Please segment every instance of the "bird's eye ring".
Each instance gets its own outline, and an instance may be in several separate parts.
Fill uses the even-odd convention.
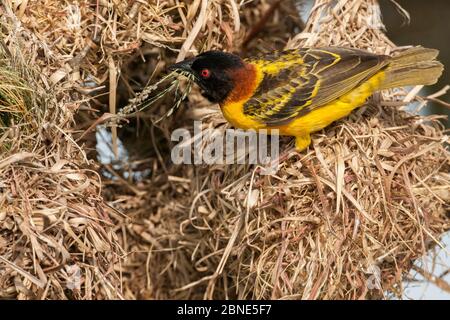
[[[205,69],[201,70],[201,76],[204,78],[208,78],[210,76],[210,72],[209,69]]]

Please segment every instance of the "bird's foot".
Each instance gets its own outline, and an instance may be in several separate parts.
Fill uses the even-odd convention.
[[[298,152],[302,151],[307,148],[310,144],[311,143],[311,139],[309,134],[306,135],[298,136],[297,135],[295,143],[295,147]]]

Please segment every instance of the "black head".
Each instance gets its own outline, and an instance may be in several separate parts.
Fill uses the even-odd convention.
[[[170,67],[171,70],[177,70],[187,72],[193,75],[196,83],[204,90],[204,96],[213,102],[223,102],[234,87],[233,79],[230,76],[230,71],[244,66],[244,64],[240,57],[232,54],[219,51],[207,51],[193,58],[187,59]]]

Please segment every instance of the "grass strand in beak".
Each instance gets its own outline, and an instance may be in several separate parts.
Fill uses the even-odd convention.
[[[152,85],[148,85],[135,97],[129,100],[129,104],[122,108],[118,113],[118,117],[128,117],[139,112],[143,111],[165,96],[170,92],[174,92],[175,98],[175,103],[163,116],[153,123],[158,123],[163,119],[172,115],[175,110],[179,108],[183,100],[185,100],[192,88],[193,81],[194,77],[188,72],[182,72],[178,71],[173,71],[162,77],[159,81]],[[171,79],[173,79],[166,88],[162,89],[155,96],[149,97],[152,93],[160,88],[162,84]],[[183,91],[180,85],[180,75],[183,75],[188,80]]]
[[[159,119],[154,122],[156,123],[160,122],[163,119],[169,117],[173,114],[173,112],[179,108],[181,104],[186,98],[189,94],[192,88],[193,81],[193,77],[191,74],[183,72],[182,74],[188,79],[187,84],[186,82],[186,87],[180,96],[179,87],[180,82],[178,79],[175,93],[176,97],[175,100],[175,104]]]
[[[120,110],[118,114],[123,116],[128,115],[141,111],[153,103],[160,98],[164,96],[167,92],[171,90],[171,86],[163,90],[155,96],[148,100],[147,100],[152,92],[156,90],[166,81],[171,78],[175,78],[176,74],[174,71],[172,71],[161,78],[159,81],[152,85],[148,85],[135,97],[129,100],[129,104],[124,107]]]

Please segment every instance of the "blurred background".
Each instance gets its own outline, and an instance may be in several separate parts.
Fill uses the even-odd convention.
[[[422,91],[422,95],[431,94],[443,88],[445,85],[450,84],[450,57],[450,35],[449,37],[450,25],[448,15],[450,12],[450,1],[446,0],[432,0],[428,1],[418,0],[396,0],[396,2],[406,10],[410,16],[409,24],[401,15],[393,2],[389,0],[381,0],[380,3],[383,16],[383,20],[386,27],[389,38],[395,43],[400,46],[405,45],[421,45],[425,47],[435,48],[440,50],[439,60],[446,66],[443,74],[438,83],[433,86],[426,88]],[[444,114],[450,117],[450,109],[440,104],[430,102],[423,112],[427,114]],[[448,102],[450,98],[449,92],[439,99]],[[448,129],[450,125],[450,121],[448,118],[442,121]]]

